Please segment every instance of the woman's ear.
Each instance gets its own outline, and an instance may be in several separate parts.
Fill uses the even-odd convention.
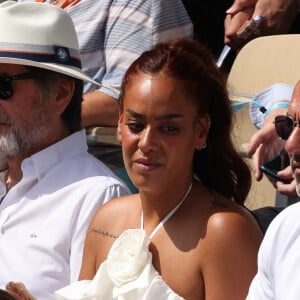
[[[208,135],[209,129],[211,124],[210,117],[208,114],[204,114],[206,115],[200,117],[197,124],[197,133],[195,145],[195,149],[200,150],[206,147],[206,142]]]
[[[60,83],[53,92],[54,100],[54,108],[56,112],[57,115],[62,115],[62,114],[70,102],[73,96],[75,88],[75,81],[71,79],[67,78],[69,79],[64,79],[60,81]]]
[[[119,112],[118,126],[117,129],[117,139],[120,144],[122,144],[122,138],[121,134],[123,121],[123,112],[121,109]]]

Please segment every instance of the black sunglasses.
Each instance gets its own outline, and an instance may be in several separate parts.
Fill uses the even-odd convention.
[[[17,80],[19,80],[32,79],[36,77],[36,73],[30,72],[26,72],[28,73],[19,74],[11,76],[0,76],[0,100],[6,100],[13,96],[13,92],[12,81]]]
[[[291,116],[285,115],[280,115],[276,116],[273,123],[275,124],[275,127],[277,134],[281,139],[286,140],[288,139],[294,128],[296,126],[300,127],[300,120],[294,120]]]

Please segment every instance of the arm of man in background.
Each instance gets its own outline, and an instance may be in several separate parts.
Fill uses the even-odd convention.
[[[86,128],[93,126],[117,126],[118,115],[118,111],[119,107],[117,99],[114,98],[103,92],[99,91],[95,91],[93,92],[88,92],[83,95],[82,110],[82,127]]]
[[[272,110],[265,119],[262,126],[252,137],[249,144],[248,153],[249,157],[252,157],[252,166],[254,171],[255,177],[258,181],[261,180],[263,175],[260,169],[261,165],[275,156],[279,151],[285,147],[285,140],[280,139],[277,134],[275,128],[274,124],[274,120],[275,116],[280,115],[285,115],[289,112],[287,108],[277,108]],[[293,179],[292,182],[288,184],[277,181],[273,184],[278,191],[280,193],[290,197],[297,197],[296,188],[296,183]],[[290,165],[278,173],[279,176],[285,179],[291,179],[292,175],[292,171]],[[292,98],[299,97],[300,88],[293,90]],[[272,99],[275,104],[279,99]],[[291,97],[287,95],[286,99],[290,100]]]
[[[100,69],[95,74],[94,79],[100,82],[102,86],[99,90],[85,92],[82,107],[82,127],[99,126],[116,126],[118,117],[118,101],[120,88],[123,75],[128,66],[143,52],[150,49],[158,42],[162,42],[176,38],[185,38],[192,37],[193,26],[181,1],[173,0],[156,1],[142,0],[128,1],[114,1],[107,10],[106,21],[105,27],[99,35],[103,34],[101,49],[98,49],[98,59],[103,61],[98,64]],[[88,58],[88,55],[83,52],[83,59],[91,70],[94,67],[93,63],[93,57]]]
[[[241,48],[246,42],[258,36],[253,35],[246,40],[239,39],[236,34],[239,28],[243,25],[246,20],[252,19],[258,16],[263,16],[264,19],[259,28],[262,36],[288,33],[298,13],[298,0],[236,0],[232,6],[226,11],[227,15],[225,19],[224,26],[225,28],[224,43],[236,49]]]

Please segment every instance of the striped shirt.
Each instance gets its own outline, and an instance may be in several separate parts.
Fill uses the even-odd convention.
[[[181,0],[81,0],[80,2],[66,9],[73,21],[78,35],[82,62],[84,72],[98,82],[102,84],[100,91],[118,100],[122,78],[129,65],[143,52],[150,49],[158,42],[163,42],[175,38],[187,38],[192,37],[193,26],[183,5]],[[84,92],[93,91],[96,87],[90,83],[85,83]],[[32,2],[36,0],[19,0],[19,2]]]

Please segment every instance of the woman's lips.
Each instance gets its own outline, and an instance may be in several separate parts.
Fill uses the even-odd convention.
[[[161,165],[160,163],[147,159],[137,159],[139,160],[135,160],[134,163],[137,169],[141,172],[149,172],[158,169]]]

